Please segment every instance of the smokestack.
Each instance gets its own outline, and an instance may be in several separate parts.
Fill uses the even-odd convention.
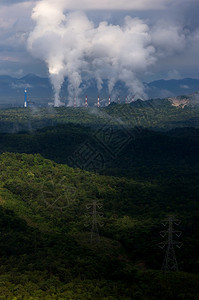
[[[27,89],[25,89],[24,94],[24,107],[27,107]]]
[[[88,107],[88,99],[86,95],[85,100],[85,105],[83,106]]]
[[[118,104],[120,104],[120,96],[118,96]]]
[[[76,96],[74,99],[74,107],[77,107]]]
[[[128,97],[126,95],[125,102],[127,105],[128,103]]]
[[[111,97],[109,95],[109,106],[111,103]]]
[[[100,107],[100,97],[98,95],[98,100],[97,107]]]

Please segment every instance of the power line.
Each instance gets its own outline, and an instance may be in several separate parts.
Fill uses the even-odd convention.
[[[100,237],[98,227],[100,226],[101,228],[104,224],[101,220],[104,214],[97,210],[101,210],[103,208],[103,204],[97,201],[98,200],[93,200],[91,204],[86,205],[86,209],[88,210],[88,215],[86,216],[91,216],[91,219],[89,223],[91,224],[91,229],[90,242],[93,243],[95,242],[96,243],[100,242]],[[88,225],[87,223],[86,226]]]
[[[178,271],[178,265],[175,253],[175,249],[174,248],[175,246],[181,249],[182,243],[174,240],[174,237],[180,237],[182,233],[179,231],[174,230],[174,225],[178,226],[181,222],[173,216],[171,215],[166,218],[166,219],[162,221],[162,225],[166,227],[168,225],[168,229],[164,231],[161,231],[160,234],[163,237],[167,237],[167,240],[160,243],[159,242],[159,246],[163,249],[166,248],[166,252],[162,267],[163,272],[164,271]]]

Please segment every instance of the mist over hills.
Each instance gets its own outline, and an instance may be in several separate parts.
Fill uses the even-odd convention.
[[[24,88],[28,88],[28,100],[32,102],[37,106],[46,106],[48,103],[53,101],[53,89],[49,79],[40,77],[34,74],[29,74],[21,78],[16,78],[5,75],[0,75],[0,106],[22,106],[24,101]],[[175,97],[181,95],[186,95],[198,92],[199,90],[199,79],[187,78],[176,80],[177,79],[153,81],[149,83],[144,83],[146,93],[149,99],[156,98]],[[81,86],[82,92],[82,101],[85,95],[88,95],[88,99],[89,105],[93,105],[96,103],[98,94],[100,95],[101,105],[105,105],[108,100],[108,87],[105,81],[102,90],[98,92],[95,80],[83,82]],[[128,94],[127,87],[121,82],[117,82],[112,96],[112,100],[117,100],[119,96],[122,103]],[[62,101],[67,103],[68,98],[67,85],[67,80],[66,78],[61,90],[60,97]]]

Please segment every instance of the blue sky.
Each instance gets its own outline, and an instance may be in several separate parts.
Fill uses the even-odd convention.
[[[61,5],[65,14],[70,10],[84,10],[88,18],[97,26],[100,22],[105,21],[110,24],[122,26],[125,16],[130,16],[133,18],[138,18],[148,25],[151,32],[157,58],[157,62],[144,69],[143,74],[139,74],[142,80],[149,81],[161,78],[177,78],[190,77],[199,78],[199,62],[198,58],[199,46],[199,17],[198,19],[199,4],[198,0],[132,0],[115,1],[111,0],[102,0],[98,2],[90,0],[62,0],[64,1],[49,0],[54,7]],[[48,76],[48,67],[42,58],[28,50],[27,41],[30,34],[35,29],[35,23],[31,18],[32,11],[36,4],[46,1],[6,0],[1,0],[0,7],[0,75],[10,75],[16,77],[21,77],[26,74],[31,73],[35,73],[42,76]]]

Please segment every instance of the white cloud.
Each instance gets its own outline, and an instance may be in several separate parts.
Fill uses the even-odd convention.
[[[167,5],[173,2],[172,0],[120,0],[114,1],[116,0],[102,0],[98,1],[92,0],[43,0],[41,5],[45,3],[55,7],[62,7],[63,9],[74,10],[151,10],[155,10],[164,9],[168,6]]]
[[[45,0],[46,2],[57,5],[59,4],[66,9],[79,10],[138,10],[163,9],[165,8],[167,4],[172,3],[172,1],[170,0],[116,0],[101,0],[99,1],[91,0]]]
[[[55,89],[56,104],[59,104],[58,98],[60,89],[65,76],[67,76],[69,83],[69,93],[72,99],[79,96],[82,79],[82,74],[86,73],[87,78],[96,78],[100,90],[104,79],[109,81],[109,92],[111,92],[115,84],[118,80],[122,80],[126,85],[131,93],[137,93],[144,96],[143,87],[137,76],[155,62],[154,52],[156,51],[151,43],[150,29],[143,21],[137,18],[126,17],[123,26],[112,25],[102,21],[96,28],[84,13],[76,12],[70,13],[66,15],[49,7],[49,14],[46,18],[46,2],[45,5],[37,7],[34,11],[33,17],[37,24],[34,31],[30,35],[28,42],[31,53],[36,57],[44,60],[48,65],[50,77]],[[53,22],[49,21],[53,18]]]
[[[157,47],[160,53],[161,54],[165,55],[165,53],[167,54],[171,54],[175,52],[182,51],[182,50],[186,45],[186,37],[182,27],[174,23],[170,23],[162,21],[160,21],[152,28],[152,32],[151,35],[153,44]]]
[[[0,57],[5,59],[1,61],[1,68],[13,73],[22,67],[25,71],[38,73],[46,71],[44,65],[37,60],[32,60],[26,51],[26,40],[35,22],[41,26],[35,27],[34,34],[41,38],[34,42],[34,55],[49,63],[50,71],[55,75],[53,81],[59,85],[66,73],[64,69],[70,70],[71,78],[71,85],[70,92],[74,93],[72,86],[78,86],[82,76],[93,76],[97,79],[99,89],[104,77],[109,79],[110,91],[117,80],[122,78],[131,89],[138,90],[143,88],[139,81],[145,80],[145,74],[153,73],[153,80],[157,77],[171,78],[179,77],[175,70],[180,73],[181,77],[199,76],[198,70],[199,66],[198,58],[199,40],[199,32],[196,27],[199,26],[197,12],[197,7],[198,0],[105,0],[98,1],[92,0],[46,0],[40,1],[0,0]],[[93,21],[85,17],[75,17],[73,13],[69,22],[68,10],[77,10],[98,10],[87,13]],[[140,16],[138,19],[132,18],[128,20],[129,28],[137,28],[138,34],[126,28],[122,20],[126,13],[128,9],[128,14]],[[30,17],[36,1],[37,5],[34,14],[33,22]],[[111,17],[108,24],[103,22],[107,18],[107,14]],[[46,45],[50,45],[52,51],[46,50]],[[56,73],[60,74],[60,78],[57,82]],[[162,21],[157,23],[158,16]],[[114,26],[110,23],[119,24]],[[47,59],[45,53],[49,55]]]
[[[182,77],[179,71],[175,69],[171,70],[168,72],[167,80],[168,79],[178,79],[182,78]]]
[[[13,76],[20,77],[23,75],[23,71],[24,70],[20,69],[13,71],[13,69],[8,69],[0,68],[0,75],[4,75]]]
[[[189,86],[187,85],[180,85],[180,88],[187,89],[189,89]]]
[[[102,22],[96,27],[83,12],[72,12],[65,14],[65,8],[71,8],[77,4],[82,5],[86,8],[110,8],[113,3],[115,8],[127,7],[133,9],[137,8],[138,2],[140,8],[151,8],[157,1],[120,1],[115,2],[102,0],[98,3],[93,1],[85,0],[80,1],[76,0],[71,1],[58,0],[60,1],[44,0],[37,4],[33,11],[32,17],[36,24],[34,31],[30,35],[28,41],[30,51],[36,57],[45,61],[48,67],[51,80],[55,90],[55,94],[56,104],[59,104],[59,92],[65,76],[69,83],[68,88],[71,99],[78,97],[81,91],[80,87],[83,74],[97,80],[98,89],[100,90],[104,80],[108,80],[109,92],[114,88],[115,83],[119,80],[123,81],[129,89],[130,94],[137,93],[144,96],[144,89],[139,77],[159,60],[183,51],[186,45],[186,34],[181,26],[163,21],[156,23],[153,27],[149,27],[146,22],[138,18],[126,17],[123,25],[113,25],[106,22]],[[162,6],[170,1],[158,1]]]

